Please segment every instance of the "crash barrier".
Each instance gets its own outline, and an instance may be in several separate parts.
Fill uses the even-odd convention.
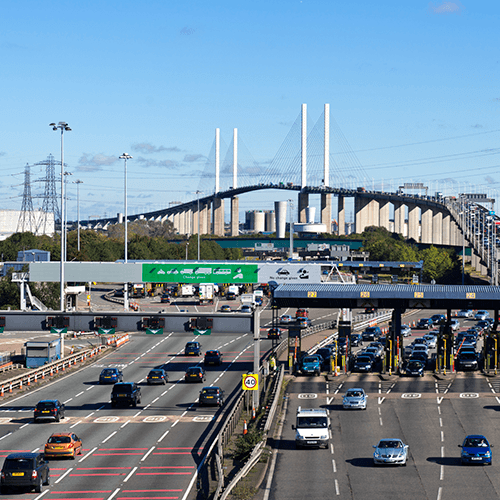
[[[216,500],[224,500],[241,478],[246,476],[251,469],[259,460],[266,442],[268,433],[274,418],[279,401],[279,397],[284,375],[284,367],[281,366],[277,376],[274,379],[271,407],[267,415],[267,419],[265,423],[263,439],[256,445],[244,467],[238,473],[228,486],[224,487],[224,483],[225,475],[222,460],[224,447],[227,445],[239,423],[244,406],[245,396],[245,391],[241,391],[231,411],[226,418],[225,422],[221,430],[213,440],[206,454],[203,458],[197,470],[198,475],[203,467],[208,467],[208,463],[213,460],[217,473],[217,487],[213,499]],[[259,372],[259,378],[266,376],[262,368]]]
[[[25,386],[30,386],[30,385],[53,375],[57,375],[60,371],[64,371],[69,368],[78,363],[82,363],[98,355],[108,347],[117,347],[129,340],[129,335],[119,336],[115,337],[110,345],[105,344],[94,347],[66,357],[33,369],[15,377],[6,380],[0,383],[0,398],[7,393],[11,393],[16,389],[21,389]]]

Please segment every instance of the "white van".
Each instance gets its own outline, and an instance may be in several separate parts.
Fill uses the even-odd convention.
[[[307,447],[326,447],[327,449],[330,435],[330,420],[327,411],[323,409],[302,409],[300,406],[297,411],[296,420],[296,424],[291,426],[295,431],[295,438],[296,448]]]

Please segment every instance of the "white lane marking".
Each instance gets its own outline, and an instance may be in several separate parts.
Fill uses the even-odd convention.
[[[0,440],[2,440],[12,434],[12,432],[9,432],[9,433],[1,437]]]
[[[441,500],[442,491],[442,487],[439,487],[437,496],[437,500]]]
[[[38,448],[37,448],[33,450],[32,449],[31,453],[35,453],[40,449]]]
[[[378,412],[380,416],[381,414],[381,409],[382,408],[378,407]]]
[[[438,414],[441,415],[441,407],[438,406]]]
[[[85,390],[88,391],[94,388],[96,386],[90,386],[90,387]]]
[[[83,457],[79,460],[79,463],[83,462],[85,459],[89,457],[92,453],[98,449],[99,448],[95,447],[90,451]]]
[[[73,468],[69,468],[66,472],[59,477],[55,482],[55,484],[57,484],[66,476],[73,470]]]
[[[332,459],[333,472],[335,473],[337,472],[336,468],[336,464],[335,459]]]
[[[381,427],[382,425],[383,427],[383,422],[381,417],[379,419]]]
[[[339,480],[335,479],[335,485],[336,495],[340,495],[339,484],[338,486],[338,481]]]
[[[160,442],[168,435],[169,431],[168,429],[158,440],[157,442],[159,443]]]
[[[72,401],[73,398],[71,398],[63,402],[63,404],[67,404],[68,402]]]
[[[441,442],[445,441],[444,440],[444,433],[445,432],[441,431]]]
[[[441,446],[441,458],[444,458],[444,446]]]
[[[159,400],[161,398],[159,397],[156,398],[150,403],[153,404]]]
[[[440,467],[440,480],[443,480],[444,474],[444,467],[442,464]]]
[[[116,431],[115,431],[106,438],[101,442],[104,443],[105,443],[118,432]]]
[[[82,422],[80,421],[77,422],[71,426],[70,425],[70,429],[74,428],[75,427],[80,423]]]
[[[441,428],[443,425],[442,418],[439,419],[440,425]]]
[[[145,461],[146,459],[152,452],[155,448],[155,446],[154,446],[150,448],[151,449],[147,451],[145,455],[141,458],[141,462]]]
[[[91,412],[90,414],[85,417],[86,418],[88,418],[94,414],[96,412]]]
[[[34,498],[36,499],[33,500],[38,500],[44,496],[45,494],[49,493],[49,491],[51,490],[48,489],[44,490],[41,494]]]
[[[327,405],[330,405],[331,403],[334,399],[334,397],[328,397],[327,400]]]
[[[331,454],[334,454],[334,446],[332,443],[330,446],[331,452]]]
[[[443,402],[443,397],[438,397],[437,399],[437,403],[438,405],[441,404],[442,400]]]
[[[134,473],[138,468],[139,467],[134,467],[126,477],[123,482],[127,482]]]
[[[180,420],[181,419],[177,420],[173,423],[171,427],[173,428],[176,424],[177,426],[177,424]]]
[[[378,403],[379,405],[382,404],[385,399],[385,397],[378,397]]]
[[[76,395],[75,394],[75,398],[80,396],[80,395],[84,394],[85,391],[82,391]]]
[[[120,490],[120,488],[117,488],[108,498],[107,500],[111,500],[117,495]]]
[[[129,422],[130,424],[130,420],[127,421],[123,424],[122,424],[120,428],[124,428]]]
[[[500,398],[498,397],[496,397],[497,402],[500,404]]]
[[[141,412],[142,414],[142,410],[138,412],[133,416],[134,418],[138,416],[138,414],[139,416]]]
[[[21,429],[31,424],[29,423],[27,423],[22,426],[19,428]]]

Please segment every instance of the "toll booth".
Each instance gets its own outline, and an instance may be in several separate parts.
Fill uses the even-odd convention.
[[[26,349],[26,368],[36,368],[42,366],[47,363],[49,363],[61,358],[61,339],[55,339],[50,341],[39,339],[35,339],[25,343],[24,345]]]
[[[349,366],[349,362],[351,358],[351,346],[350,337],[352,329],[352,322],[349,320],[343,320],[338,322],[338,328],[337,347],[335,357],[335,366],[332,368],[336,371],[337,367],[341,370],[345,370]]]
[[[437,347],[436,370],[438,373],[454,370],[454,347],[455,337],[451,327],[451,310],[447,309],[447,320],[441,323],[438,335]]]
[[[498,354],[499,342],[500,338],[498,330],[498,311],[495,311],[495,320],[491,329],[487,334],[484,341],[483,346],[484,372],[488,373],[493,370],[497,375],[498,369]]]
[[[392,313],[392,317],[389,323],[389,330],[386,336],[385,353],[384,361],[382,371],[390,374],[394,373],[401,372],[402,355],[403,345],[403,336],[401,332],[401,316],[404,310],[398,309],[394,309]]]
[[[294,370],[297,364],[300,360],[302,356],[301,345],[301,332],[302,328],[298,325],[288,327],[288,366],[290,371]]]

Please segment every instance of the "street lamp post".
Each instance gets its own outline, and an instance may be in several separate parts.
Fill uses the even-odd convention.
[[[64,275],[64,264],[66,248],[65,237],[65,233],[66,229],[65,224],[65,192],[64,157],[64,131],[71,131],[71,129],[66,122],[58,122],[58,124],[52,123],[49,124],[54,131],[61,130],[61,246],[60,269],[60,308],[63,313],[65,310]]]
[[[80,214],[79,193],[79,185],[83,183],[84,182],[78,179],[72,183],[77,185],[77,237],[77,249],[79,253],[80,251]]]
[[[289,235],[290,239],[289,244],[290,248],[289,249],[289,260],[293,260],[293,205],[294,207],[293,202],[290,198],[288,201],[290,206],[290,224],[289,231],[290,229]]]
[[[188,259],[188,254],[189,240],[187,240],[186,243],[186,262]]]
[[[127,210],[127,160],[133,158],[132,156],[124,152],[119,158],[124,160],[124,218],[125,216],[124,225],[124,260],[126,265],[128,259],[128,236],[127,217],[128,219]],[[129,307],[128,300],[128,281],[124,287],[124,308],[127,312]]]
[[[68,181],[68,176],[74,175],[70,172],[66,171],[64,172],[65,180],[65,208],[66,206],[65,213],[64,223],[65,231],[64,254],[64,260],[67,261],[67,229],[68,224],[67,223],[67,215],[68,209],[67,211],[68,201],[68,191],[67,187]]]

